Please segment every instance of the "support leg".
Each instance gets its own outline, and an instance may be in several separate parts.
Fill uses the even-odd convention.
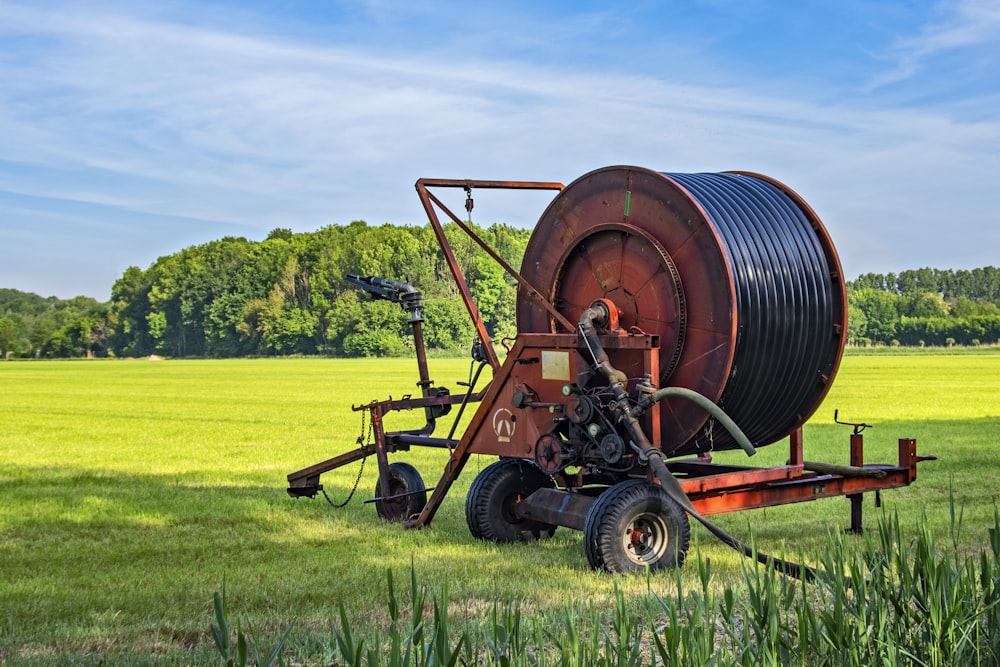
[[[863,494],[852,494],[847,496],[851,504],[851,522],[850,526],[846,532],[853,534],[861,534],[863,531]],[[860,433],[856,432],[851,435],[850,444],[850,466],[859,468],[863,468],[863,437]]]

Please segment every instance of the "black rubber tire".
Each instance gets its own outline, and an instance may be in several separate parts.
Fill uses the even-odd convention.
[[[682,566],[690,541],[690,525],[685,511],[659,486],[643,480],[629,480],[613,486],[600,495],[587,514],[584,529],[584,542],[587,559],[592,568],[613,572],[627,573],[644,571],[647,566],[652,570],[675,568]]]
[[[388,466],[389,478],[389,490],[384,494],[381,488],[381,479],[375,483],[375,498],[398,496],[405,494],[411,494],[389,500],[376,500],[375,505],[379,516],[387,521],[396,522],[401,522],[420,512],[427,503],[426,487],[420,473],[411,465],[405,462],[393,462]]]
[[[533,462],[525,459],[507,458],[496,462],[481,471],[472,484],[466,500],[466,520],[472,536],[480,540],[502,543],[523,542],[550,538],[554,533],[557,526],[518,518],[512,509],[516,503],[540,488],[554,488],[556,483]]]

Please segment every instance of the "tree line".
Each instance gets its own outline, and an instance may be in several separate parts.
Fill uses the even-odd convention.
[[[105,337],[108,306],[90,297],[80,296],[66,300],[50,297],[45,297],[12,289],[0,288],[0,357],[63,357],[84,356],[90,340]]]
[[[159,258],[145,270],[132,266],[114,283],[108,304],[81,297],[68,301],[0,289],[0,353],[15,357],[146,356],[155,354],[176,357],[227,357],[277,355],[390,356],[406,354],[413,347],[406,313],[395,303],[370,298],[345,280],[344,275],[376,276],[412,283],[424,295],[425,343],[432,349],[455,352],[471,348],[474,330],[430,225],[422,226],[369,225],[360,220],[345,226],[327,226],[314,232],[294,233],[287,229],[275,229],[260,243],[230,236]],[[513,336],[516,283],[453,223],[443,228],[491,336]],[[476,233],[508,263],[518,267],[531,231],[497,223],[485,228],[472,224]]]
[[[958,345],[974,346],[1000,343],[1000,269],[989,266],[970,270],[942,270],[927,268],[886,274],[866,273],[848,284],[848,342],[855,345],[951,346]]]
[[[276,228],[261,242],[230,236],[164,256],[145,269],[130,266],[114,284],[109,303],[85,297],[64,300],[0,288],[0,357],[150,356],[154,354],[177,357],[226,357],[278,355],[399,356],[413,349],[406,314],[396,303],[369,298],[344,279],[347,274],[378,276],[413,284],[424,294],[425,340],[429,348],[450,352],[469,350],[475,334],[431,227],[374,225],[359,221],[343,226],[329,226],[304,234]],[[848,284],[848,342],[854,345],[980,345],[1000,342],[1000,269],[989,267],[967,271],[922,269],[893,274],[865,274]],[[492,338],[515,335],[516,284],[509,276],[454,224],[444,229]],[[519,266],[531,231],[497,223],[488,227],[473,226],[478,235],[512,266]]]

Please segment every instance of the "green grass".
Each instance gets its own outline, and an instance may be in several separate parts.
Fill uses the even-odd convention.
[[[454,620],[480,619],[509,594],[528,615],[560,610],[569,599],[613,610],[616,587],[631,599],[645,594],[647,581],[589,572],[580,533],[560,529],[548,543],[500,546],[473,541],[464,523],[464,497],[477,471],[490,462],[474,459],[456,483],[430,529],[410,532],[378,520],[373,506],[360,501],[371,496],[376,476],[374,461],[366,468],[357,498],[345,509],[334,510],[322,500],[292,499],[285,494],[285,474],[353,447],[362,422],[349,404],[416,392],[414,363],[409,360],[291,360],[23,362],[0,364],[0,662],[98,662],[102,657],[129,656],[185,663],[211,659],[212,594],[226,581],[228,604],[265,636],[277,636],[294,621],[287,651],[314,661],[327,650],[340,603],[360,628],[385,628],[386,569],[405,582],[411,564],[422,582],[434,588],[447,580]],[[917,437],[919,453],[939,455],[940,461],[921,464],[915,486],[882,494],[884,509],[898,514],[902,531],[916,531],[924,516],[940,547],[953,544],[949,493],[963,516],[954,544],[964,553],[983,549],[997,503],[1000,460],[995,451],[1000,433],[1000,354],[848,356],[825,403],[805,429],[806,457],[846,464],[849,428],[831,423],[835,407],[843,419],[875,424],[865,432],[867,462],[895,462],[898,437]],[[717,522],[737,536],[753,535],[762,550],[817,562],[833,534],[849,523],[848,501],[834,499],[717,517]],[[722,587],[742,579],[742,559],[695,527],[700,555],[712,563],[713,582]],[[435,484],[445,461],[441,451],[415,450],[398,456],[418,466],[428,484]],[[335,502],[348,496],[357,474],[357,463],[324,476],[323,481]],[[434,359],[430,373],[438,385],[468,378],[467,361]],[[755,465],[783,463],[788,449],[780,443],[760,449]],[[648,583],[661,596],[675,594],[679,579],[666,573]],[[392,414],[389,429],[420,424],[420,413]],[[697,568],[683,568],[679,582],[688,589],[698,585]],[[872,502],[865,502],[869,527],[877,515]],[[744,461],[742,453],[730,452],[718,458]]]

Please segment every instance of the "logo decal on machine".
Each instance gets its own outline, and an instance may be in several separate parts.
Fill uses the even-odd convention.
[[[492,421],[493,429],[499,442],[510,442],[514,434],[516,426],[513,415],[509,409],[505,408],[500,408],[494,412]]]

